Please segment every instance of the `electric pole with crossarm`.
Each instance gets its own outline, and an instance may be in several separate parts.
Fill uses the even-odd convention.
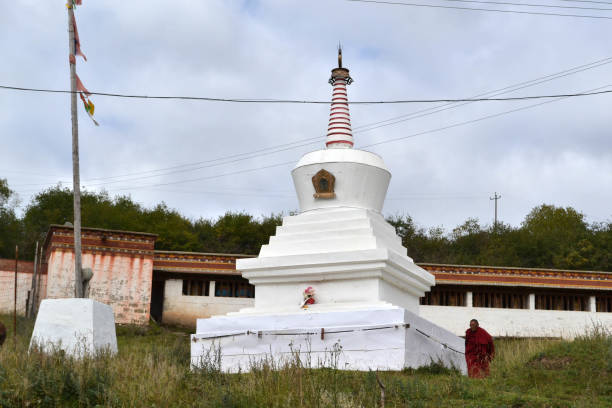
[[[501,197],[501,195],[497,195],[497,192],[495,192],[494,195],[494,197],[490,197],[490,200],[494,200],[495,202],[495,207],[494,224],[494,228],[497,229],[498,221],[498,217],[497,202]]]

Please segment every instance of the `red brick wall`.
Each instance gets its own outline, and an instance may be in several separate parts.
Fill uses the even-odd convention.
[[[90,283],[90,298],[109,305],[114,309],[116,323],[146,324],[150,315],[150,304],[153,264],[153,251],[155,235],[117,231],[90,229],[83,228],[82,233],[82,267],[90,267],[93,271],[93,277]],[[45,244],[48,264],[47,298],[65,298],[74,296],[74,253],[72,243],[73,237],[71,228],[56,226],[52,226]]]

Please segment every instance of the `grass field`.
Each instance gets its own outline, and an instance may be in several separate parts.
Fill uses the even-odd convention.
[[[382,407],[380,380],[384,387],[384,407],[612,407],[612,336],[602,328],[573,341],[521,339],[496,339],[497,356],[492,365],[490,378],[482,380],[473,380],[436,365],[421,369],[398,372],[350,372],[331,369],[306,369],[297,364],[290,364],[277,370],[262,366],[248,374],[222,374],[211,364],[198,371],[189,370],[189,336],[180,330],[153,326],[147,328],[117,327],[119,354],[114,357],[107,355],[76,361],[58,354],[50,355],[27,351],[33,322],[20,318],[16,339],[10,334],[0,353],[0,407],[92,407],[96,406],[139,407]],[[12,326],[12,318],[0,316],[7,327]]]

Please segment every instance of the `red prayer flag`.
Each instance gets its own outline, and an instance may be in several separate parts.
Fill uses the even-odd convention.
[[[82,53],[80,46],[80,41],[77,28],[76,21],[75,17],[73,15],[73,27],[74,31],[75,45],[76,55],[82,56],[84,60],[87,61],[87,60],[86,56]]]
[[[86,95],[88,96],[91,95],[91,92],[90,92],[85,88],[78,75],[76,75],[76,83],[77,91],[82,92]]]

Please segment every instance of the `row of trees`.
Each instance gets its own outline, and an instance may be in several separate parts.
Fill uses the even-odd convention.
[[[391,217],[388,221],[395,226],[409,255],[417,262],[478,265],[529,267],[612,271],[612,222],[587,224],[583,215],[570,207],[564,208],[547,205],[542,205],[532,209],[522,222],[520,227],[513,227],[507,224],[489,225],[482,226],[477,219],[469,219],[448,234],[441,228],[433,228],[426,230],[417,226],[410,216],[401,216]]]
[[[417,225],[409,215],[389,216],[388,221],[395,227],[410,255],[416,262],[420,262],[598,270],[612,271],[612,222],[588,224],[583,215],[570,207],[564,208],[542,204],[531,211],[518,228],[503,223],[496,226],[481,225],[477,219],[470,219],[447,234],[441,227],[426,229]],[[110,197],[107,193],[84,192],[82,198],[82,226],[158,233],[156,249],[186,251],[258,254],[261,245],[266,243],[282,220],[280,214],[257,218],[245,213],[228,213],[214,220],[202,218],[195,220],[189,219],[162,203],[152,208],[145,208],[127,196]],[[9,258],[14,256],[14,245],[18,244],[25,259],[32,259],[36,240],[41,241],[50,224],[62,224],[73,219],[72,192],[69,188],[54,187],[37,194],[27,206],[22,217],[17,217],[15,196],[5,181],[0,179],[0,257]]]
[[[106,193],[84,192],[81,197],[82,223],[83,227],[91,227],[154,233],[158,235],[156,249],[168,250],[257,254],[261,245],[274,233],[276,225],[281,224],[281,217],[273,215],[259,219],[245,213],[229,213],[215,220],[206,219],[190,220],[163,203],[159,204],[152,208],[146,208],[135,202],[129,196],[119,196],[112,198]],[[27,206],[21,219],[16,215],[15,201],[10,199],[13,194],[4,181],[0,179],[0,257],[9,258],[13,256],[15,244],[19,245],[26,259],[33,258],[35,242],[43,240],[50,224],[62,224],[73,221],[73,201],[72,192],[69,188],[53,187],[35,195]]]

